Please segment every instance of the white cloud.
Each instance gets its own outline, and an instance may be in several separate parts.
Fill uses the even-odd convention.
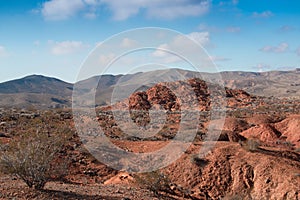
[[[112,53],[111,53],[107,55],[100,55],[99,60],[99,64],[102,66],[106,66],[116,58],[116,55]]]
[[[222,62],[231,60],[231,59],[219,56],[210,56],[210,59],[215,62]]]
[[[128,38],[124,38],[121,43],[120,46],[123,48],[131,48],[137,46],[138,42],[135,40],[130,39]]]
[[[201,23],[198,27],[199,30],[202,31],[212,32],[216,32],[220,31],[220,28],[218,28],[215,26],[208,25],[204,23]]]
[[[5,57],[9,55],[5,47],[0,45],[0,57]]]
[[[199,44],[203,46],[208,46],[210,42],[210,36],[209,32],[193,32],[189,34],[186,36],[190,38]]]
[[[230,26],[232,27],[228,27],[227,26],[226,31],[232,33],[237,33],[241,31],[241,29],[242,28],[238,27]]]
[[[45,19],[50,20],[65,20],[77,15],[78,13],[82,12],[83,16],[91,19],[96,18],[96,11],[97,9],[100,5],[100,0],[49,0],[42,4],[42,8],[39,10]]]
[[[171,63],[175,63],[181,61],[182,59],[178,56],[173,54],[168,51],[170,49],[170,45],[168,44],[163,44],[159,46],[152,54],[152,56],[156,57],[160,59],[162,59],[163,63],[167,63],[167,64]]]
[[[148,10],[148,16],[155,18],[159,18],[172,19],[181,17],[192,16],[197,16],[202,15],[208,12],[209,10],[210,3],[211,2],[202,0],[203,1],[198,1],[198,3],[193,3],[193,1],[178,1],[178,4],[171,4],[174,2],[165,2],[165,4],[164,5],[160,5],[156,7],[149,7]]]
[[[191,41],[186,39],[188,38],[187,37],[191,39],[193,41],[202,46],[208,46],[210,42],[210,37],[209,32],[192,32],[192,33],[185,35],[179,35],[174,38],[170,43],[160,45],[160,48],[163,49],[175,49],[179,50],[185,48],[189,49],[190,47]],[[194,50],[190,49],[191,53]]]
[[[204,33],[204,31],[212,33],[210,32],[225,32],[236,33],[241,31],[241,28],[236,26],[230,26],[226,28],[224,28],[208,25],[204,23],[202,23],[198,26],[198,30],[203,31]]]
[[[260,51],[266,52],[279,53],[283,53],[287,51],[289,47],[289,45],[287,43],[283,42],[281,43],[277,46],[272,46],[268,45],[263,47],[263,48],[260,49]]]
[[[221,1],[219,2],[219,6],[233,6],[231,5],[236,6],[239,2],[239,0],[230,0],[232,1],[226,0],[228,1]]]
[[[83,1],[81,0],[50,0],[52,1],[48,1],[43,4],[41,12],[45,19],[52,20],[62,20],[67,19],[75,15],[80,11],[82,11],[85,7],[85,5]]]
[[[116,20],[125,20],[133,15],[137,15],[140,11],[144,10],[147,16],[153,18],[173,19],[181,17],[190,16],[199,16],[204,14],[208,12],[211,4],[211,0],[201,0],[197,1],[191,0],[163,0],[165,1],[157,0],[151,0],[153,1],[145,0],[132,0],[128,1],[112,0],[102,0],[101,2],[107,5],[109,9],[113,12],[113,18]]]
[[[163,44],[159,46],[156,51],[153,52],[153,56],[158,57],[166,57],[164,56],[168,55],[168,53],[162,50],[164,49],[168,49],[169,47],[169,45],[167,44]]]
[[[263,11],[265,12],[257,13],[259,12],[254,12],[252,15],[253,17],[258,18],[268,18],[274,16],[274,14],[270,11]]]
[[[108,67],[107,70],[111,70],[122,67],[123,68],[135,66],[138,59],[137,57],[128,55],[119,57],[119,55],[117,55],[114,53],[107,53],[109,54],[101,55],[100,55],[98,60],[97,63],[99,63],[99,66],[106,67],[111,64],[112,65]],[[119,71],[118,73],[120,73]]]
[[[96,6],[100,4],[100,1],[98,0],[83,0],[87,5]]]
[[[279,30],[283,32],[287,32],[295,30],[296,28],[292,26],[286,25],[282,25],[284,26],[281,26]]]
[[[36,14],[40,14],[41,10],[36,8],[34,9],[32,9],[28,12],[35,15]]]
[[[232,4],[235,5],[237,5],[239,2],[239,0],[232,0]]]
[[[84,17],[90,19],[94,19],[98,17],[97,10],[100,6],[100,0],[83,0],[85,4],[85,6]]]
[[[210,37],[209,32],[192,32],[192,33],[185,35],[186,36],[180,35],[176,36],[170,43],[165,44],[161,44],[152,54],[152,56],[159,58],[165,63],[173,63],[183,60],[179,56],[169,53],[169,50],[177,51],[175,53],[179,52],[182,50],[186,53],[194,54],[193,53],[198,50],[196,50],[191,48],[191,41],[186,38],[187,37],[189,38],[198,44],[204,46],[209,46],[210,44]]]
[[[98,16],[97,15],[96,13],[91,11],[92,12],[88,12],[84,14],[85,17],[89,19],[94,19]]]
[[[51,52],[52,54],[57,55],[64,55],[76,53],[87,48],[89,46],[80,41],[69,41],[57,42],[49,41],[49,45],[50,44],[52,45]]]
[[[40,46],[40,42],[41,41],[37,40],[33,42],[34,46]]]
[[[254,67],[253,68],[257,70],[259,72],[267,71],[267,70],[271,69],[271,66],[266,64],[260,63],[258,64]]]
[[[208,12],[211,4],[211,0],[163,0],[165,1],[157,0],[130,0],[126,1],[114,0],[51,0],[44,2],[40,11],[45,19],[52,20],[64,20],[74,16],[80,13],[84,16],[88,18],[93,18],[97,17],[97,10],[107,7],[113,14],[113,18],[116,20],[125,20],[130,17],[136,15],[142,11],[144,11],[146,16],[153,18],[173,19],[181,17],[192,16],[199,16],[204,14]]]

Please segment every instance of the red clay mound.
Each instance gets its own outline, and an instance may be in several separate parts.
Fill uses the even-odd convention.
[[[226,96],[228,99],[228,106],[233,108],[242,107],[246,107],[250,105],[253,100],[251,96],[251,95],[246,92],[242,90],[237,90],[227,89],[226,87]]]
[[[154,105],[161,105],[164,109],[168,110],[177,111],[181,109],[185,110],[186,109],[195,108],[199,110],[204,111],[210,110],[211,102],[211,98],[215,98],[217,99],[221,97],[221,93],[219,94],[214,94],[212,97],[206,82],[197,78],[193,78],[186,81],[180,81],[168,83],[159,83],[145,91],[133,93],[129,98],[129,105],[130,109],[143,110],[148,110]],[[236,108],[239,107],[246,107],[251,105],[255,101],[253,96],[242,90],[234,90],[226,88],[226,95],[228,106]],[[175,94],[180,94],[181,99]],[[211,88],[218,87],[219,86],[215,86]],[[194,91],[191,93],[191,89]],[[181,103],[185,102],[185,104]]]
[[[238,143],[218,142],[211,154],[204,158],[195,160],[197,153],[201,147],[201,145],[192,146],[187,154],[185,154],[177,161],[163,170],[167,174],[172,174],[171,181],[190,191],[196,199],[273,199],[299,199],[300,176],[297,176],[300,166],[298,161],[284,158],[280,158],[273,155],[269,155],[261,152],[250,152],[244,149]]]
[[[247,118],[247,122],[250,124],[257,125],[263,124],[267,124],[275,122],[276,118],[275,120],[275,117],[271,117],[270,115],[264,114],[254,114],[256,115],[251,116],[253,117]]]
[[[252,138],[257,139],[265,143],[270,144],[274,144],[280,138],[281,134],[280,132],[270,125],[268,124],[261,124],[261,125],[253,127],[239,134],[247,138]]]
[[[286,141],[290,142],[296,146],[298,149],[300,146],[300,115],[292,115],[280,122],[275,124],[276,129],[280,131],[282,134],[282,136],[286,138]]]
[[[229,117],[225,119],[224,125],[220,136],[218,140],[221,141],[226,141],[237,142],[245,140],[245,138],[239,134],[241,132],[248,129],[250,127],[246,121],[244,120],[231,117]],[[205,127],[207,127],[209,123],[221,123],[221,121],[219,120],[213,120],[215,121],[205,123]]]
[[[249,126],[247,122],[241,119],[238,119],[233,117],[229,117],[225,119],[225,124],[224,122],[223,130],[228,131],[236,131],[240,132],[249,128]]]
[[[189,104],[187,105],[193,106],[193,108],[197,108],[200,110],[207,110],[209,106],[210,101],[208,97],[209,96],[208,92],[207,87],[204,81],[197,79],[191,79],[187,82],[181,81],[169,83],[159,83],[145,91],[141,92],[137,92],[131,95],[129,99],[129,105],[130,109],[143,110],[149,110],[152,105],[161,105],[164,109],[168,110],[177,111],[181,109],[187,109],[185,106],[181,106],[178,98],[175,93],[179,94],[184,98],[180,100]],[[190,89],[193,89],[195,94],[197,98],[193,97],[190,93]]]

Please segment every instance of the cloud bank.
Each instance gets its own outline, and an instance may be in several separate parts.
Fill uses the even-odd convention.
[[[289,45],[285,42],[284,42],[280,43],[280,44],[276,46],[272,46],[268,45],[263,47],[264,48],[262,48],[259,50],[265,52],[278,53],[283,53],[287,51],[289,47]]]
[[[80,41],[65,41],[59,42],[49,41],[49,43],[51,46],[51,53],[54,55],[66,55],[76,53],[81,51],[87,48],[89,46]]]
[[[65,20],[77,15],[81,13],[84,16],[88,18],[95,18],[97,15],[97,10],[104,8],[108,8],[111,13],[114,20],[125,20],[135,15],[142,13],[150,18],[169,19],[173,19],[182,17],[195,16],[199,16],[204,14],[208,12],[210,8],[211,4],[211,0],[163,0],[165,1],[157,0],[130,0],[126,1],[114,0],[52,0],[44,2],[40,11],[44,18],[48,20]]]

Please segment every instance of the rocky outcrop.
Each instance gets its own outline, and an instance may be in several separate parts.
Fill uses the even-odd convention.
[[[194,109],[202,111],[209,111],[210,109],[212,99],[217,101],[218,98],[222,98],[222,93],[221,89],[216,86],[212,86],[208,87],[208,83],[204,81],[197,78],[193,78],[186,81],[180,81],[169,83],[159,83],[154,86],[143,92],[137,92],[132,94],[129,99],[129,108],[137,110],[149,110],[151,106],[158,105],[162,106],[166,110],[173,111],[177,111],[181,109]],[[228,102],[228,106],[236,108],[248,106],[256,100],[253,99],[256,99],[246,92],[242,90],[234,90],[226,88],[225,90],[226,94],[224,94]],[[220,90],[219,93],[215,91],[211,97],[212,91],[208,90],[211,88],[215,90]],[[219,96],[215,95],[219,94]]]

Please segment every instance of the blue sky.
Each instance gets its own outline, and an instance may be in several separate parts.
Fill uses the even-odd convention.
[[[115,34],[129,29],[145,27],[159,27],[173,29],[187,35],[196,35],[201,43],[215,62],[220,70],[264,71],[269,70],[286,70],[299,67],[300,61],[300,11],[300,1],[292,0],[178,0],[50,0],[0,0],[0,82],[33,74],[40,74],[57,77],[66,81],[74,82],[80,69],[81,64],[96,45]]]

